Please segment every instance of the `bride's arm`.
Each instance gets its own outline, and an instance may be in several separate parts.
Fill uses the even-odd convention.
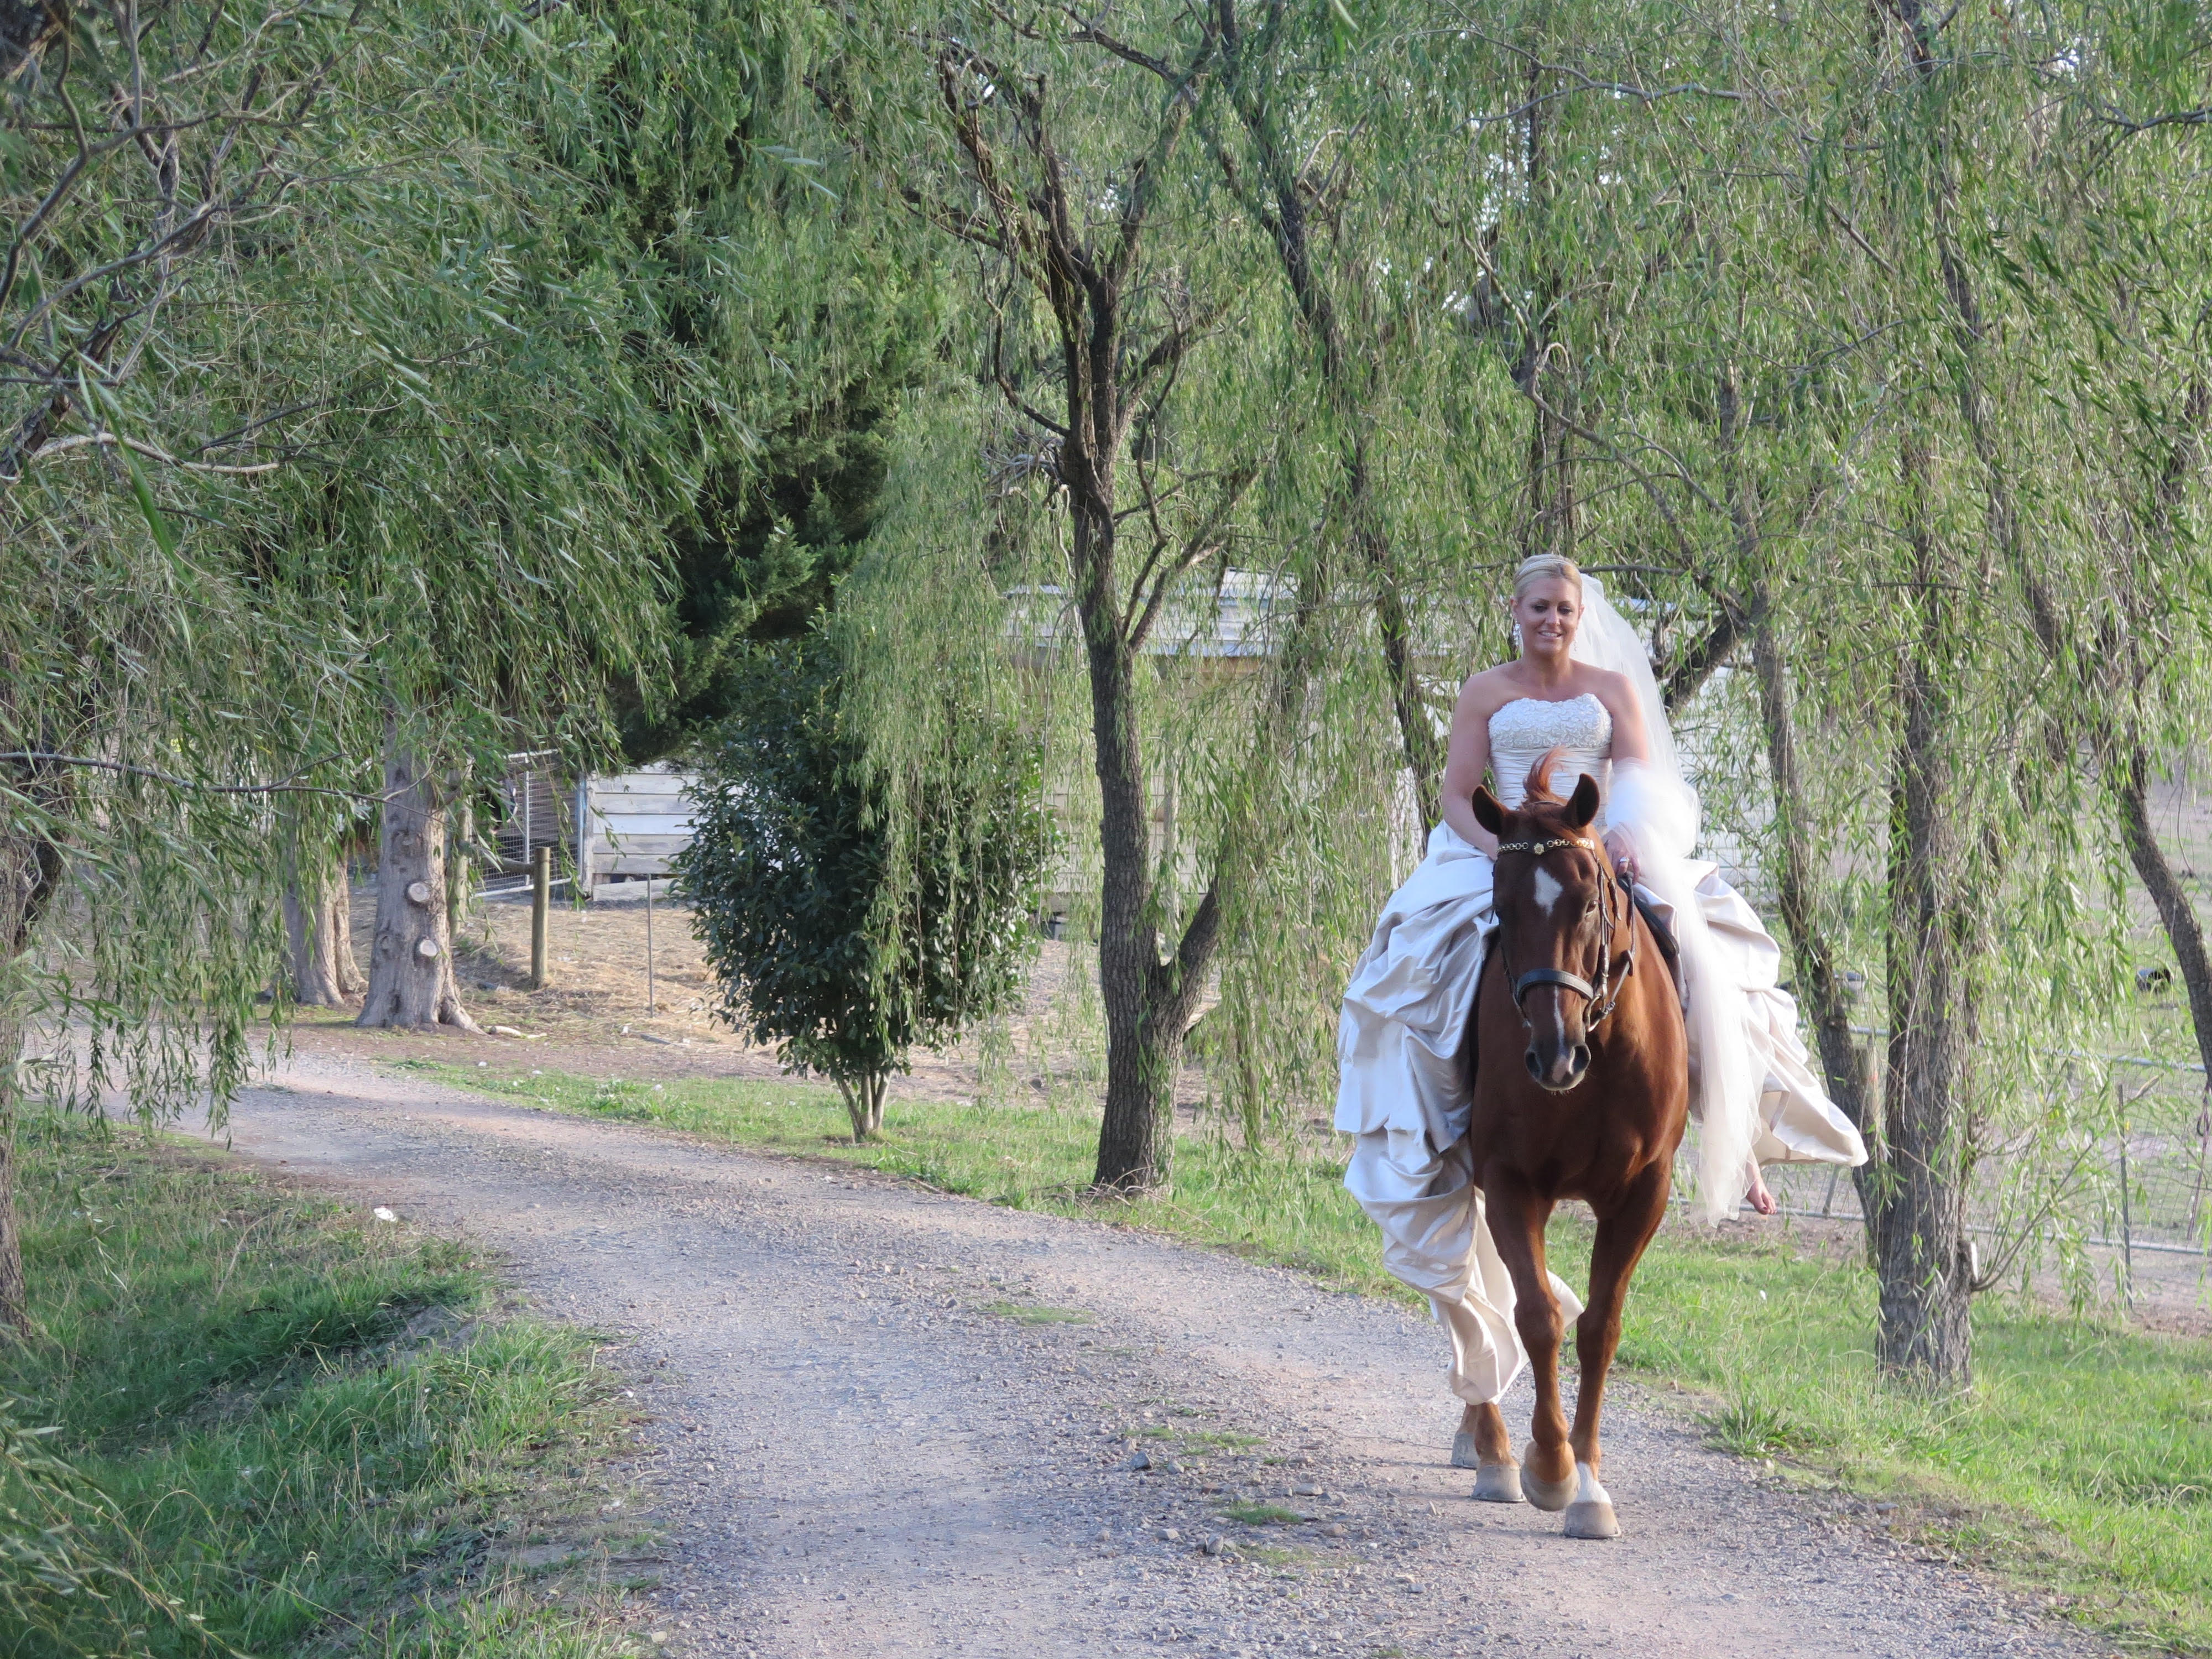
[[[1496,695],[1474,675],[1464,684],[1455,709],[1442,784],[1441,811],[1444,820],[1466,841],[1486,854],[1496,856],[1496,838],[1474,820],[1470,802],[1474,790],[1482,782],[1490,762],[1488,721],[1498,703]]]
[[[1610,757],[1613,763],[1649,763],[1650,747],[1639,702],[1625,677],[1610,673],[1607,678],[1611,683],[1600,694],[1612,718],[1613,737]],[[1615,860],[1616,867],[1633,878],[1640,873],[1634,840],[1620,826],[1609,826],[1604,835],[1605,844]]]

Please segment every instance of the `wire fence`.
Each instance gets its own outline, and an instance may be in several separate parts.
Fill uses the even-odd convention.
[[[550,750],[514,752],[507,757],[507,772],[497,787],[503,811],[494,839],[498,856],[498,873],[507,875],[528,872],[535,850],[543,845],[555,849],[556,860],[568,855],[574,844],[573,813],[567,780],[559,769],[559,752]]]
[[[2212,1091],[2203,1066],[2145,1057],[2067,1053],[2049,1055],[2039,1103],[2044,1109],[1986,1151],[1976,1167],[1969,1203],[1970,1226],[1977,1234],[2024,1243],[2030,1257],[2062,1258],[2084,1246],[2118,1251],[2129,1281],[2136,1254],[2212,1258]],[[1768,1170],[1768,1182],[1786,1213],[1845,1220],[1863,1219],[1857,1188],[1850,1172],[1826,1166],[1794,1165]]]

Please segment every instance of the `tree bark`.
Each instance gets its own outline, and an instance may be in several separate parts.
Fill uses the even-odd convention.
[[[1883,1120],[1884,1162],[1868,1184],[1869,1228],[1880,1285],[1877,1360],[1885,1370],[1933,1388],[1961,1389],[1970,1382],[1970,1309],[1973,1275],[1966,1230],[1966,1156],[1961,1097],[1968,1077],[1972,1032],[1968,925],[1960,890],[1960,859],[1947,684],[1951,630],[1944,581],[1929,524],[1925,452],[1909,441],[1904,456],[1917,631],[1902,653],[1898,681],[1900,726],[1893,762],[1889,839],[1887,983],[1890,1030]]]
[[[1739,607],[1723,596],[1717,617],[1705,635],[1674,658],[1668,665],[1662,688],[1662,705],[1669,717],[1679,714],[1736,651],[1747,620]]]
[[[447,808],[439,783],[422,768],[419,757],[402,745],[395,732],[387,744],[380,855],[376,928],[364,1006],[356,1024],[363,1027],[428,1029],[443,1024],[472,1031],[479,1029],[460,1004],[453,965],[444,895]]]
[[[343,861],[333,854],[316,857],[296,872],[283,896],[295,1000],[304,1006],[343,1007],[366,988],[351,950],[350,902]]]

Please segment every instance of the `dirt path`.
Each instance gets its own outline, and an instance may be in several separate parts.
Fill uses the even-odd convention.
[[[1627,1534],[1612,1545],[1565,1541],[1554,1516],[1468,1502],[1470,1478],[1443,1463],[1456,1409],[1442,1386],[1442,1335],[1395,1308],[1319,1289],[1309,1279],[1103,1226],[1003,1210],[861,1173],[712,1149],[647,1129],[561,1116],[304,1053],[276,1086],[250,1091],[232,1115],[235,1145],[434,1227],[463,1229],[507,1253],[543,1310],[629,1336],[662,1454],[637,1470],[666,1539],[654,1624],[673,1653],[770,1656],[922,1655],[971,1659],[1140,1655],[1625,1655],[1641,1659],[2090,1655],[2107,1649],[1877,1534],[1864,1512],[1771,1491],[1752,1466],[1709,1451],[1666,1410],[1626,1390],[1610,1417],[1607,1471]],[[1235,1502],[1263,1502],[1313,1518],[1250,1529],[1218,1516]],[[1129,1469],[1133,1437],[1150,1449],[1153,1468]],[[1213,1535],[1235,1538],[1238,1554],[1205,1554]]]

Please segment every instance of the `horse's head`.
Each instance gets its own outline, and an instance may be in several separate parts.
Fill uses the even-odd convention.
[[[1521,806],[1507,810],[1483,787],[1474,792],[1473,810],[1477,822],[1499,839],[1493,898],[1500,926],[1492,945],[1529,1038],[1524,1058],[1532,1078],[1545,1090],[1560,1093],[1577,1086],[1589,1066],[1589,1028],[1610,975],[1613,902],[1607,857],[1590,829],[1600,801],[1598,783],[1585,774],[1565,801],[1551,790],[1548,779],[1559,752],[1553,750],[1532,767]]]

